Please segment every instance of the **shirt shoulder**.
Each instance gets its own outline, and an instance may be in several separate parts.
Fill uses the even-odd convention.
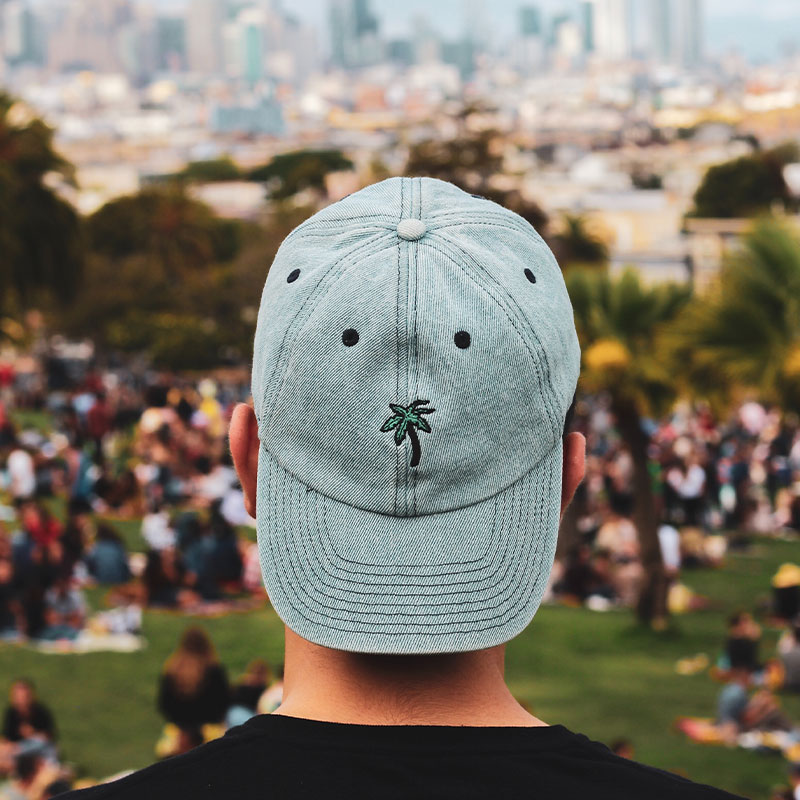
[[[720,800],[744,800],[739,796],[705,784],[697,783],[681,775],[618,756],[602,743],[593,741],[580,734],[574,734],[573,747],[565,749],[567,753],[572,752],[576,764],[582,765],[575,771],[590,776],[594,789],[592,793],[595,798],[609,798],[646,797],[650,800]]]

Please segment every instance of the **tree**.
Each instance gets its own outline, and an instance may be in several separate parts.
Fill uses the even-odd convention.
[[[423,416],[436,412],[434,408],[427,408],[429,400],[414,400],[408,407],[397,404],[390,404],[390,408],[394,413],[383,424],[381,428],[382,433],[394,430],[395,445],[399,446],[408,434],[412,445],[412,455],[410,466],[414,467],[418,466],[421,456],[421,450],[416,428],[427,433],[431,431],[430,426]]]
[[[73,168],[53,149],[53,130],[9,96],[0,91],[0,254],[0,311],[13,312],[52,302],[62,305],[74,297],[79,287],[83,268],[84,244],[80,220],[74,209],[51,188],[48,181],[49,176],[58,175],[64,181],[73,181]]]
[[[709,168],[694,196],[694,207],[689,216],[708,218],[726,218],[747,217],[767,212],[777,203],[788,209],[792,206],[792,198],[783,176],[784,166],[798,158],[797,148],[792,145],[785,145],[771,150],[753,153]]]
[[[241,343],[246,322],[241,319],[241,312],[229,298],[235,284],[233,261],[242,248],[242,224],[218,218],[208,207],[186,196],[180,188],[150,189],[109,202],[86,221],[89,252],[81,300],[63,313],[61,324],[68,333],[92,337],[98,346],[133,352],[146,352],[159,366],[201,368],[224,362],[224,351]]]
[[[269,195],[274,200],[281,200],[289,198],[306,189],[316,190],[322,193],[325,189],[325,178],[330,172],[349,171],[354,168],[353,162],[342,154],[341,150],[298,150],[277,155],[267,164],[249,171],[248,178],[253,181],[266,182]]]
[[[583,349],[582,384],[586,390],[607,392],[620,436],[630,451],[633,464],[634,521],[638,533],[642,561],[646,576],[645,584],[637,605],[639,619],[659,625],[667,618],[667,583],[662,562],[658,535],[659,519],[653,490],[648,453],[650,439],[643,424],[647,415],[664,413],[677,394],[674,371],[665,351],[669,328],[690,298],[690,287],[668,284],[649,287],[642,284],[637,273],[629,268],[617,280],[596,271],[574,270],[567,273],[566,280],[575,313],[576,325]]]
[[[548,222],[548,216],[537,203],[527,199],[516,189],[498,188],[494,179],[503,174],[503,139],[496,131],[484,130],[477,132],[462,131],[456,138],[450,140],[432,139],[415,143],[410,149],[405,169],[407,175],[431,177],[450,182],[467,192],[475,194],[502,205],[527,220],[540,234],[545,235]]]
[[[717,283],[708,294],[700,297],[689,306],[675,334],[681,357],[689,367],[693,382],[699,391],[722,405],[741,392],[754,393],[763,400],[778,404],[782,409],[800,412],[800,238],[796,230],[776,220],[764,218],[743,239],[741,249],[727,260]]]
[[[90,250],[114,261],[137,255],[147,255],[154,269],[165,280],[178,280],[215,262],[231,260],[238,251],[238,222],[218,218],[207,206],[187,196],[181,188],[173,186],[161,189],[146,189],[136,194],[110,201],[87,220]]]
[[[177,178],[192,182],[199,182],[204,183],[224,181],[233,181],[241,178],[241,173],[238,167],[230,157],[225,156],[217,159],[190,162],[183,170],[176,174]]]
[[[605,242],[591,230],[589,224],[584,216],[569,214],[564,214],[562,230],[551,238],[551,245],[562,270],[570,267],[581,266],[607,266],[609,258],[609,249]]]

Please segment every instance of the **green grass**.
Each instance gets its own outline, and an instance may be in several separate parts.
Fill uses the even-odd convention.
[[[724,637],[724,617],[738,607],[753,608],[769,591],[769,578],[781,562],[798,558],[798,545],[784,542],[764,542],[750,555],[732,555],[723,569],[687,572],[686,582],[712,599],[710,609],[676,618],[670,630],[660,635],[634,626],[630,611],[599,613],[563,607],[542,607],[532,625],[508,647],[508,678],[513,692],[546,722],[560,723],[606,743],[623,736],[633,741],[638,759],[759,800],[766,800],[772,787],[783,782],[787,769],[781,758],[728,748],[696,745],[671,729],[677,715],[712,715],[719,686],[705,673],[685,678],[674,671],[675,660],[702,651],[714,659]],[[154,760],[153,747],[163,725],[155,709],[155,691],[160,668],[190,619],[166,613],[146,613],[144,628],[149,647],[135,654],[44,655],[12,645],[0,645],[0,674],[8,679],[22,674],[33,678],[56,715],[65,757],[87,774],[99,777],[126,768],[139,768]],[[252,657],[263,657],[275,664],[282,659],[282,626],[273,611],[266,610],[199,622],[210,632],[232,676],[237,676]],[[784,706],[793,718],[800,719],[800,697],[784,697]],[[761,655],[770,655],[779,632],[766,630]],[[91,601],[98,604],[101,592],[91,592]]]

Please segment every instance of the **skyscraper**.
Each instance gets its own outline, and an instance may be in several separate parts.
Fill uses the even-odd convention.
[[[585,42],[588,52],[594,53],[599,59],[611,61],[623,60],[631,56],[632,40],[632,0],[588,0],[583,6],[584,25],[588,28],[585,32]]]
[[[25,0],[10,0],[5,3],[0,3],[0,34],[2,38],[0,52],[10,66],[29,63],[38,63],[41,57],[40,34],[35,15]]]
[[[369,0],[331,0],[329,17],[331,40],[331,59],[336,66],[347,68],[355,68],[377,63],[383,55],[379,34],[378,20],[372,12]]]
[[[534,37],[538,37],[542,34],[541,23],[541,14],[538,6],[526,5],[519,8],[518,14],[519,28],[520,35],[525,38]]]
[[[187,62],[189,70],[198,74],[209,75],[219,74],[222,70],[223,58],[222,30],[226,19],[226,5],[224,0],[191,0],[187,13],[186,34]]]
[[[695,68],[703,60],[704,23],[704,12],[702,0],[650,0],[649,8],[650,16],[650,42],[652,55],[658,62],[689,68]]]

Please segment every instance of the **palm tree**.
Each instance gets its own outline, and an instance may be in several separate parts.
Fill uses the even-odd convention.
[[[616,279],[592,270],[576,270],[567,273],[566,280],[574,308],[577,330],[583,347],[582,386],[589,391],[605,392],[609,396],[618,431],[630,452],[633,463],[634,521],[637,529],[646,580],[636,609],[639,618],[658,626],[667,618],[666,600],[667,586],[658,537],[659,518],[653,490],[648,453],[650,438],[643,425],[646,415],[663,413],[675,398],[677,391],[675,375],[664,348],[664,341],[670,326],[690,298],[690,287],[669,284],[650,287],[643,285],[636,271],[629,269]]]
[[[394,439],[397,446],[401,445],[407,434],[411,440],[412,452],[411,467],[415,467],[420,463],[421,451],[417,429],[430,433],[431,429],[424,416],[434,413],[435,409],[426,407],[429,401],[425,400],[416,400],[408,406],[404,406],[397,404],[389,404],[393,414],[383,424],[381,428],[382,433],[394,430]]]
[[[562,230],[553,236],[551,243],[558,262],[563,267],[598,266],[607,266],[609,258],[609,250],[607,245],[592,229],[591,225],[583,215],[565,214],[562,219]]]
[[[744,393],[753,394],[786,410],[800,412],[800,235],[786,224],[773,219],[763,219],[743,239],[741,249],[727,260],[716,286],[689,306],[676,336],[688,364],[696,387],[721,405],[737,400]]]

